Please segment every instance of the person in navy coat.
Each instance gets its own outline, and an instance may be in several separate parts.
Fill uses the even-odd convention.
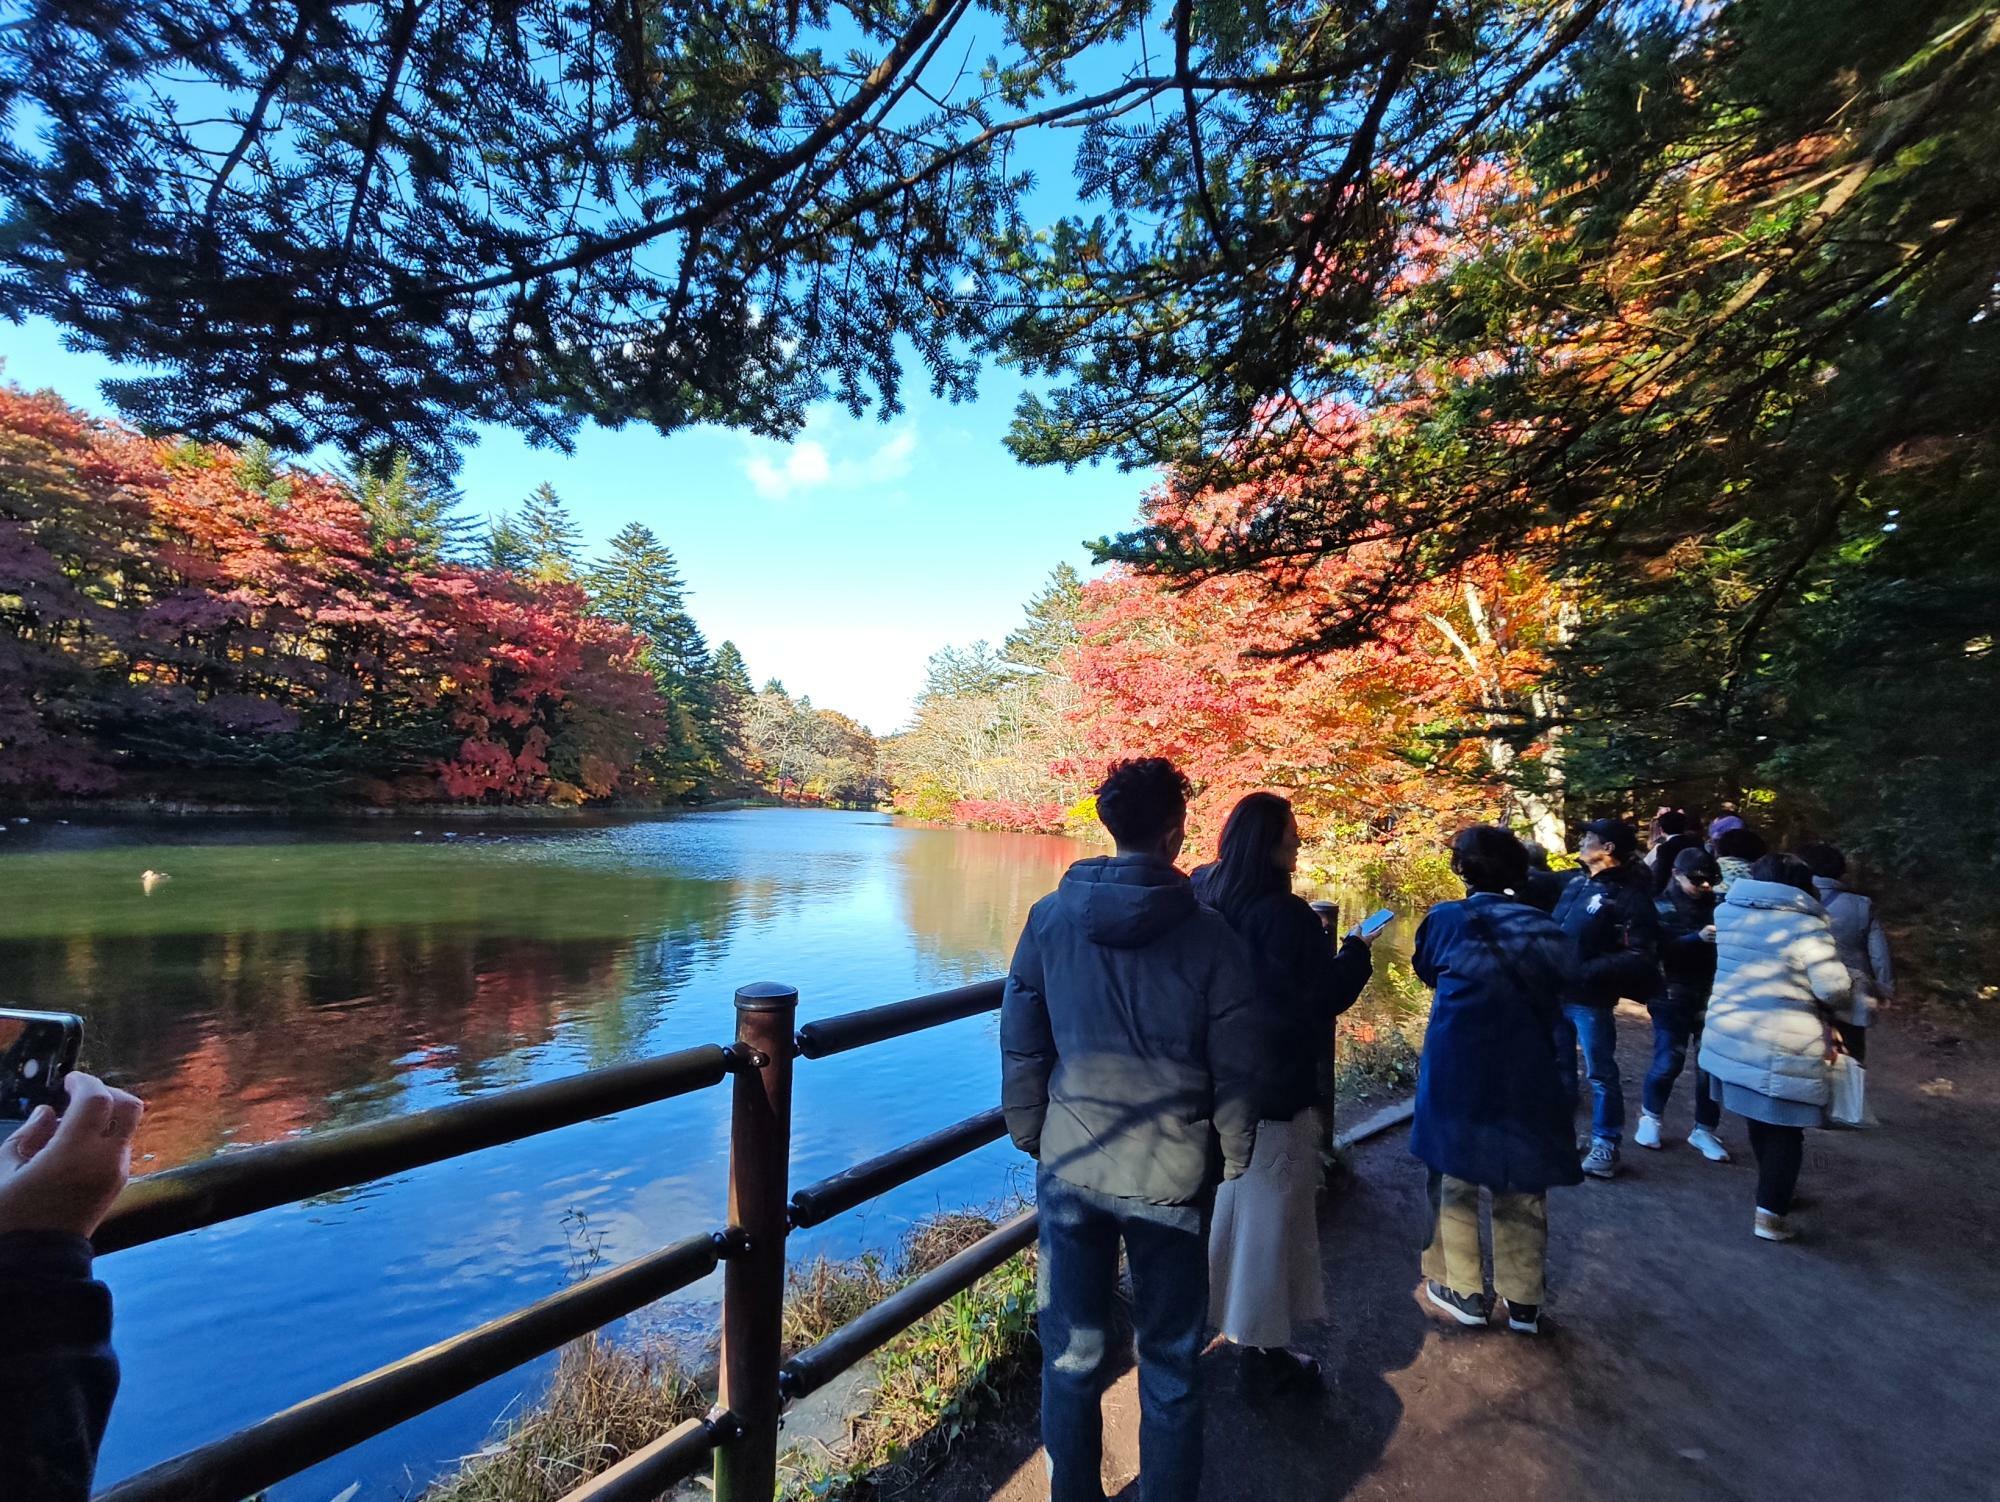
[[[1485,1325],[1489,1316],[1479,1237],[1479,1193],[1491,1191],[1494,1288],[1507,1307],[1510,1329],[1535,1333],[1546,1286],[1546,1190],[1582,1182],[1554,1039],[1563,994],[1577,982],[1574,947],[1552,918],[1520,899],[1528,880],[1528,856],[1519,841],[1505,829],[1482,825],[1464,830],[1453,840],[1452,867],[1468,887],[1468,897],[1432,908],[1417,933],[1412,966],[1435,996],[1420,1066],[1411,1148],[1429,1168],[1433,1226],[1422,1264],[1429,1302],[1464,1325]]]

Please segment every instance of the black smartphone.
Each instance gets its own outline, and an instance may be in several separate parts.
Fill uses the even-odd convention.
[[[65,1077],[77,1067],[83,1035],[83,1019],[73,1014],[0,1009],[0,1129],[22,1121],[39,1105],[47,1104],[60,1113],[66,1101]]]

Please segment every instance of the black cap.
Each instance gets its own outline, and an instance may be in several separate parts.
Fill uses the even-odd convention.
[[[1674,859],[1673,871],[1677,874],[1704,878],[1712,883],[1721,878],[1721,869],[1715,858],[1707,851],[1697,846],[1680,851]]]
[[[1595,837],[1602,843],[1609,847],[1619,862],[1629,861],[1636,852],[1638,842],[1637,833],[1633,826],[1621,820],[1605,818],[1592,821],[1585,826],[1584,833]]]

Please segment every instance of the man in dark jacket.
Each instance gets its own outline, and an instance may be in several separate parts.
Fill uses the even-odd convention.
[[[1716,970],[1715,887],[1722,874],[1713,856],[1698,846],[1682,850],[1675,858],[1667,890],[1656,902],[1664,986],[1649,1006],[1654,1028],[1654,1056],[1643,1087],[1642,1112],[1634,1137],[1639,1147],[1662,1149],[1662,1116],[1675,1082],[1682,1071],[1691,1045],[1697,1049]],[[1716,1133],[1722,1111],[1707,1074],[1697,1067],[1693,1130],[1687,1141],[1710,1161],[1727,1163],[1731,1158]]]
[[[1589,879],[1572,882],[1563,893],[1553,917],[1571,940],[1577,976],[1564,1000],[1563,1015],[1556,1034],[1560,1068],[1573,1105],[1581,1093],[1575,1076],[1579,1042],[1593,1095],[1591,1143],[1581,1167],[1586,1174],[1605,1180],[1617,1173],[1625,1106],[1616,1055],[1615,1003],[1622,997],[1648,1002],[1658,990],[1657,926],[1648,873],[1633,867],[1638,837],[1630,824],[1603,818],[1587,826],[1577,853]]]
[[[1675,862],[1683,851],[1703,848],[1703,843],[1686,811],[1675,809],[1662,809],[1653,822],[1653,838],[1643,861],[1651,876],[1655,894],[1665,894],[1671,883]]]
[[[0,1491],[12,1502],[82,1502],[89,1497],[97,1454],[120,1378],[110,1343],[110,1291],[91,1277],[92,1252],[89,1239],[127,1181],[132,1137],[144,1108],[136,1098],[77,1072],[67,1078],[68,1103],[60,1119],[42,1105],[0,1145],[0,1305],[9,1335],[0,1352],[0,1458],[9,1478]]]
[[[1248,1166],[1256,1123],[1260,1048],[1247,956],[1223,917],[1200,904],[1173,862],[1183,843],[1188,783],[1164,758],[1117,763],[1097,792],[1097,812],[1117,844],[1117,855],[1079,861],[1030,913],[1007,977],[1002,1013],[1003,1104],[1011,1137],[1039,1163],[1040,1257],[1039,1333],[1043,1350],[1043,1437],[1050,1461],[1052,1502],[1102,1502],[1099,1370],[1107,1348],[1121,1239],[1132,1272],[1139,1375],[1142,1502],[1194,1502],[1201,1474],[1202,1410],[1198,1363],[1208,1303],[1205,1223],[1216,1185]]]

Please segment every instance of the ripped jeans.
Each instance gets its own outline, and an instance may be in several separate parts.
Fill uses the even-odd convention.
[[[1207,1212],[1201,1205],[1160,1205],[1101,1193],[1072,1183],[1044,1168],[1036,1176],[1040,1215],[1038,1319],[1043,1356],[1042,1432],[1051,1470],[1051,1502],[1103,1502],[1101,1388],[1117,1283],[1119,1243],[1123,1239],[1132,1277],[1140,1407],[1140,1502],[1195,1502],[1200,1488],[1203,1443],[1200,1353],[1208,1303]]]

